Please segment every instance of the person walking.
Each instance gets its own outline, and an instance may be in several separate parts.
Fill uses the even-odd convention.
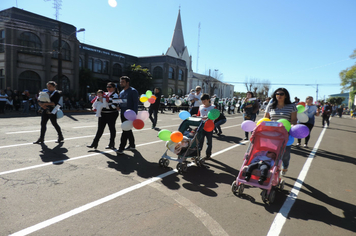
[[[201,97],[202,96],[201,93],[202,88],[200,86],[196,86],[195,93],[193,97],[193,101],[194,103],[190,111],[190,113],[192,116],[198,113],[200,105],[202,104]]]
[[[41,127],[40,136],[38,140],[32,143],[35,144],[40,144],[44,143],[45,133],[46,133],[48,120],[50,120],[52,124],[56,130],[58,135],[58,140],[54,142],[58,143],[63,142],[64,138],[60,127],[57,122],[57,117],[56,113],[52,113],[53,109],[58,105],[59,105],[59,101],[61,97],[61,94],[56,89],[57,84],[53,81],[49,81],[46,85],[47,85],[48,92],[50,95],[50,102],[39,102],[39,106],[44,110],[41,115]]]
[[[291,102],[289,93],[287,89],[283,88],[279,88],[273,93],[272,102],[267,107],[263,118],[268,118],[272,121],[277,121],[280,119],[286,119],[290,122],[292,126],[296,124],[297,120],[297,111],[296,104]],[[286,146],[285,152],[282,158],[283,164],[282,175],[286,174],[288,170],[290,159],[291,146]]]
[[[22,113],[27,113],[25,114],[29,115],[30,103],[30,95],[28,90],[25,90],[22,94],[22,100],[24,109],[23,109]]]
[[[259,109],[259,105],[258,102],[254,96],[253,92],[249,92],[251,91],[247,92],[246,97],[244,100],[243,104],[241,106],[241,110],[243,110],[243,117],[244,121],[246,120],[250,120],[255,121],[257,116],[256,113],[257,113]],[[248,132],[245,132],[245,136],[244,140],[248,140]]]
[[[120,86],[123,90],[120,92],[119,97],[121,101],[120,106],[120,116],[122,123],[127,120],[124,115],[125,111],[129,109],[133,110],[137,115],[138,110],[139,96],[138,91],[134,88],[130,86],[130,78],[127,76],[122,76],[120,79]],[[135,150],[135,141],[134,136],[132,130],[125,131],[123,130],[122,132],[119,149],[115,152],[122,155],[124,150]],[[127,144],[127,140],[129,140],[129,146],[125,148],[126,144]]]
[[[101,115],[101,117],[98,117],[98,126],[96,134],[94,140],[93,140],[91,145],[87,146],[89,148],[97,148],[100,139],[103,133],[106,126],[107,125],[108,125],[110,132],[110,140],[108,146],[105,147],[105,149],[115,149],[116,127],[116,121],[118,117],[119,103],[119,96],[117,92],[116,84],[112,82],[109,82],[106,87],[108,92],[104,93],[106,94],[104,95],[110,99],[106,102],[108,103],[108,108],[106,107],[102,108]],[[105,99],[103,98],[96,98],[99,99]],[[96,101],[91,101],[94,102]]]
[[[152,124],[152,129],[155,129],[156,127],[158,116],[158,111],[160,106],[161,100],[160,102],[161,93],[161,89],[157,87],[154,90],[154,95],[156,98],[155,102],[154,103],[150,105],[149,110],[149,119],[151,120]],[[153,118],[152,116],[153,113]]]
[[[309,119],[306,123],[302,123],[300,124],[306,125],[309,129],[309,134],[305,139],[304,147],[306,147],[308,146],[308,142],[310,138],[310,134],[313,127],[315,123],[315,116],[319,116],[320,112],[320,111],[317,106],[313,104],[313,98],[312,96],[308,96],[305,101],[306,104],[304,113],[307,114],[307,115]],[[298,139],[296,146],[300,146],[301,144],[301,139]]]
[[[323,109],[322,118],[322,126],[324,127],[326,121],[327,126],[328,128],[330,124],[329,121],[332,110],[331,106],[330,106],[329,102],[326,102],[325,105],[324,104],[322,111]]]

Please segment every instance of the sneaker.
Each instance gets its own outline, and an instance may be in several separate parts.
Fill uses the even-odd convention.
[[[248,137],[246,137],[242,140],[248,140]]]
[[[155,126],[152,125],[151,129],[155,129]]]
[[[304,144],[303,147],[307,148],[308,147],[307,144]]]
[[[300,146],[301,144],[300,143],[296,143],[296,146]]]
[[[125,150],[129,150],[132,151],[137,149],[134,147],[129,146],[124,149]]]
[[[207,160],[211,160],[211,156],[207,156],[203,159]]]
[[[247,176],[246,174],[245,179],[247,182],[250,180],[250,176],[248,175]]]
[[[267,178],[261,177],[260,177],[258,181],[259,184],[262,185],[263,185],[263,184],[266,179]]]
[[[121,155],[122,154],[124,153],[123,150],[119,149],[115,151],[117,152],[116,153]]]
[[[287,173],[288,169],[283,169],[282,171],[282,175],[285,175]]]

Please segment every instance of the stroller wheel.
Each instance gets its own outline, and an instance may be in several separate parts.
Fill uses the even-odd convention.
[[[169,165],[169,160],[167,159],[165,159],[163,163],[163,166],[167,168]]]
[[[176,167],[178,171],[178,173],[182,173],[182,164],[180,163],[178,163]]]
[[[236,186],[236,181],[234,181],[231,186],[231,189],[234,194],[237,192],[238,188],[237,184]]]
[[[205,159],[201,158],[203,159],[200,159],[199,163],[200,167],[203,167],[205,164]]]
[[[265,188],[261,193],[262,200],[263,202],[267,202],[267,191]]]
[[[186,162],[185,161],[182,165],[182,170],[183,172],[187,172],[188,167]]]
[[[163,167],[164,165],[164,159],[162,158],[160,158],[158,163],[159,165],[159,166]]]
[[[281,181],[279,185],[280,192],[281,191],[283,191],[284,190],[285,182],[286,181],[282,180]]]
[[[275,195],[276,193],[274,189],[271,189],[270,193],[268,197],[269,203],[272,204],[273,203],[275,199]]]
[[[240,184],[238,187],[237,192],[238,190],[238,194],[240,197],[243,193],[244,189],[244,184]]]

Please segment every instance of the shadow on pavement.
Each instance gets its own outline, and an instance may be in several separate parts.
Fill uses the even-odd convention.
[[[52,149],[48,148],[48,146],[44,144],[41,144],[42,149],[40,152],[43,154],[40,154],[40,156],[43,162],[53,162],[53,164],[63,164],[64,160],[70,159],[69,158],[65,153],[69,152],[68,151],[68,149],[63,147],[63,144],[65,143],[62,142]]]

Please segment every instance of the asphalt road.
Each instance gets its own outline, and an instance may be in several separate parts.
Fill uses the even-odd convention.
[[[284,191],[278,191],[274,204],[265,204],[260,197],[261,190],[257,188],[246,188],[241,198],[231,192],[231,184],[236,178],[249,142],[242,140],[244,132],[240,127],[242,120],[241,114],[227,115],[228,121],[223,126],[223,136],[213,136],[213,159],[207,162],[207,168],[190,166],[185,174],[177,174],[175,162],[171,162],[168,168],[158,167],[158,161],[165,151],[165,143],[157,138],[157,131],[150,129],[151,122],[146,120],[144,129],[134,131],[138,151],[128,151],[123,155],[118,155],[113,151],[103,149],[109,143],[109,132],[107,128],[96,152],[85,147],[90,144],[96,132],[97,120],[93,114],[66,114],[59,122],[65,138],[65,143],[55,144],[56,132],[49,122],[44,146],[31,144],[39,137],[40,117],[34,117],[0,118],[0,235],[94,235],[289,235],[356,235],[356,186],[355,182],[356,148],[356,119],[332,117],[329,128],[321,128],[321,118],[316,118],[316,125],[312,131],[309,148],[292,147],[292,155],[289,170],[285,177],[286,185]],[[177,115],[170,113],[159,114],[158,127],[176,131],[181,121]],[[120,122],[117,122],[117,146],[121,135]]]

